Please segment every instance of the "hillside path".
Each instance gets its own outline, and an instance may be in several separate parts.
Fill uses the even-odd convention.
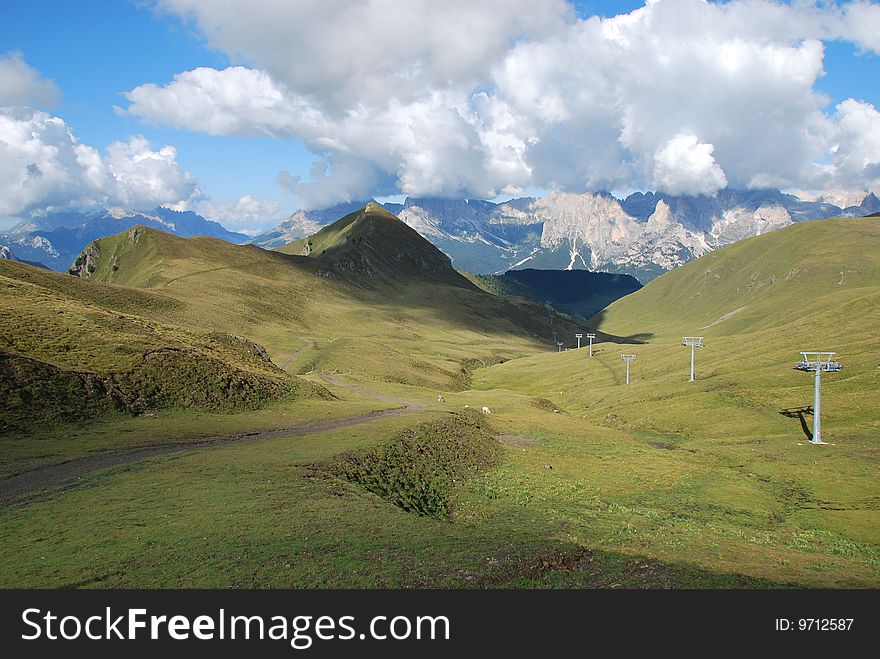
[[[307,337],[299,337],[301,340],[306,341],[307,345],[306,345],[290,355],[279,368],[286,371],[286,368],[296,359],[308,350],[315,348],[315,342]]]
[[[398,403],[405,406],[412,411],[423,411],[427,407],[424,403],[409,401],[399,398],[376,393],[368,390],[358,385],[349,384],[330,374],[326,374],[319,377],[326,382],[335,386],[345,388],[372,399],[382,402]]]
[[[50,499],[62,491],[76,485],[78,480],[94,471],[115,466],[131,464],[154,457],[186,451],[194,451],[233,445],[246,444],[277,438],[301,436],[354,426],[378,420],[424,411],[427,406],[423,403],[395,398],[371,392],[358,386],[348,384],[330,376],[322,376],[328,383],[351,390],[378,401],[399,403],[400,407],[372,412],[353,417],[313,422],[294,427],[188,442],[170,442],[155,446],[108,452],[84,456],[34,469],[0,480],[0,506],[26,502],[36,499]]]

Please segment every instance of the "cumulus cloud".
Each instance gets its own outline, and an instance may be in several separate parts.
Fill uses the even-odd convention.
[[[880,112],[870,104],[849,99],[836,106],[831,152],[831,165],[824,168],[833,185],[846,186],[852,181],[856,181],[865,187],[875,188],[880,185]]]
[[[307,102],[288,93],[265,72],[238,66],[221,70],[203,67],[175,75],[173,81],[164,87],[150,84],[141,85],[125,95],[131,103],[127,112],[151,122],[199,131],[214,135],[291,137],[311,124],[320,124],[321,116],[311,111]],[[125,113],[120,107],[116,112]]]
[[[671,139],[656,153],[652,184],[657,188],[676,195],[711,195],[727,186],[726,176],[713,157],[714,146],[710,144],[698,143],[697,136],[690,134],[680,134]]]
[[[195,211],[208,219],[220,222],[226,228],[252,235],[257,235],[262,227],[276,223],[285,217],[280,204],[274,200],[264,200],[256,199],[249,195],[244,195],[237,200],[218,203],[207,201],[202,201],[195,205]]]
[[[20,106],[49,107],[57,103],[60,97],[60,92],[52,81],[43,79],[37,71],[26,64],[21,54],[17,52],[11,52],[0,56],[0,106]]]
[[[310,180],[304,180],[300,175],[293,175],[286,171],[279,172],[277,182],[299,200],[302,209],[324,208],[337,203],[368,199],[374,196],[383,196],[394,192],[393,180],[366,160],[349,157],[343,154],[334,153],[324,160],[320,160],[313,165],[310,171]]]
[[[739,0],[719,4],[696,0],[654,0],[641,9],[614,18],[578,20],[561,0],[470,0],[394,2],[390,0],[300,2],[260,1],[204,3],[193,0],[161,0],[162,7],[189,17],[211,44],[242,64],[222,70],[202,68],[180,73],[167,85],[146,84],[129,91],[126,112],[148,121],[221,135],[269,135],[302,140],[320,159],[308,181],[282,172],[278,180],[309,207],[396,190],[411,195],[492,197],[517,193],[531,186],[569,190],[662,188],[668,192],[711,193],[721,187],[859,187],[876,181],[880,149],[876,141],[876,111],[871,105],[848,100],[827,113],[828,100],[814,88],[823,71],[824,40],[847,39],[865,53],[880,53],[880,4],[868,2],[828,3]]]
[[[255,0],[206,3],[201,0],[158,0],[159,6],[192,19],[210,45],[240,60],[257,62],[279,82],[311,98],[331,114],[344,113],[357,104],[382,105],[392,95],[406,104],[422,96],[425,90],[442,88],[450,84],[472,84],[485,80],[493,63],[503,56],[514,39],[539,37],[559,31],[573,16],[573,9],[563,0],[406,0],[297,0]]]
[[[126,142],[114,142],[107,149],[107,154],[104,160],[108,175],[108,195],[111,200],[131,208],[146,208],[158,205],[181,205],[200,196],[197,180],[192,174],[184,170],[177,162],[177,153],[175,147],[166,145],[154,151],[150,142],[141,136],[133,136]]]
[[[118,205],[139,208],[148,208],[160,205],[183,205],[201,195],[195,178],[178,165],[174,148],[166,146],[156,151],[143,137],[133,137],[127,142],[115,142],[108,147],[106,155],[102,155],[92,147],[81,143],[64,121],[45,112],[20,107],[16,108],[0,108],[0,215],[16,216],[34,211],[102,205]]]

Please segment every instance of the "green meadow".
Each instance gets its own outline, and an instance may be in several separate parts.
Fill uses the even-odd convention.
[[[4,502],[0,508],[0,587],[701,587],[877,587],[880,583],[880,413],[880,220],[873,218],[802,223],[719,250],[654,280],[585,322],[521,298],[495,296],[470,284],[399,222],[368,208],[317,234],[306,257],[299,243],[275,253],[204,238],[184,240],[140,228],[102,241],[87,281],[0,262],[3,308],[0,355],[17,379],[18,411],[43,410],[33,423],[9,410],[0,443],[3,476],[102,452],[301,427],[317,421],[359,418],[358,423],[309,433],[179,452],[83,473],[77,481]],[[792,369],[800,350],[835,350],[845,370],[823,377],[823,447],[809,444],[813,376]],[[136,378],[145,353],[172,349],[186,353],[187,387],[149,384],[180,381],[180,362],[157,362],[148,381]],[[600,334],[592,359],[586,349],[557,352],[553,343],[590,329]],[[690,354],[680,337],[703,334],[706,347],[697,351],[697,382],[687,382]],[[624,385],[623,352],[636,354],[630,385]],[[363,420],[363,415],[393,408],[399,413]]]

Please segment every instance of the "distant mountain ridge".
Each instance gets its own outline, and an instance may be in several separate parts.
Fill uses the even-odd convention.
[[[712,197],[675,196],[662,193],[634,193],[622,200],[604,192],[579,194],[554,192],[543,198],[521,198],[498,204],[484,200],[407,198],[404,204],[382,205],[450,256],[456,268],[480,274],[527,268],[558,270],[579,269],[629,274],[644,282],[719,247],[801,221],[835,216],[854,217],[880,211],[880,199],[872,192],[865,192],[859,205],[842,208],[819,198],[813,201],[775,190],[727,190]],[[268,249],[315,232],[315,228],[340,216],[339,211],[365,206],[365,200],[318,211],[300,211],[276,228],[251,240],[255,244]]]
[[[192,237],[202,235],[219,238],[235,244],[245,243],[251,238],[244,234],[229,231],[217,222],[211,221],[191,211],[175,211],[161,206],[149,211],[138,211],[118,208],[101,210],[92,212],[68,211],[35,216],[21,222],[0,235],[0,243],[12,249],[17,259],[40,263],[56,271],[66,271],[86,245],[97,239],[113,235],[137,225],[158,229],[182,237]]]

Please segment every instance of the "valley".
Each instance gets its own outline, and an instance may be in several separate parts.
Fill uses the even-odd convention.
[[[378,204],[368,204],[271,250],[204,237],[184,238],[138,224],[86,247],[74,277],[0,260],[2,415],[0,419],[0,528],[3,587],[698,587],[877,587],[880,582],[880,507],[876,487],[880,430],[878,307],[880,294],[880,223],[876,217],[801,222],[709,252],[671,271],[630,292],[586,320],[558,311],[516,284],[463,277],[446,255]],[[812,379],[791,368],[803,349],[835,350],[845,370],[822,379],[826,446],[811,446],[800,419],[811,422]],[[702,332],[706,347],[697,352],[697,382],[687,382],[688,358],[680,337]],[[592,359],[586,349],[557,351],[586,330],[598,334]],[[623,384],[623,352],[636,354],[630,385]]]

